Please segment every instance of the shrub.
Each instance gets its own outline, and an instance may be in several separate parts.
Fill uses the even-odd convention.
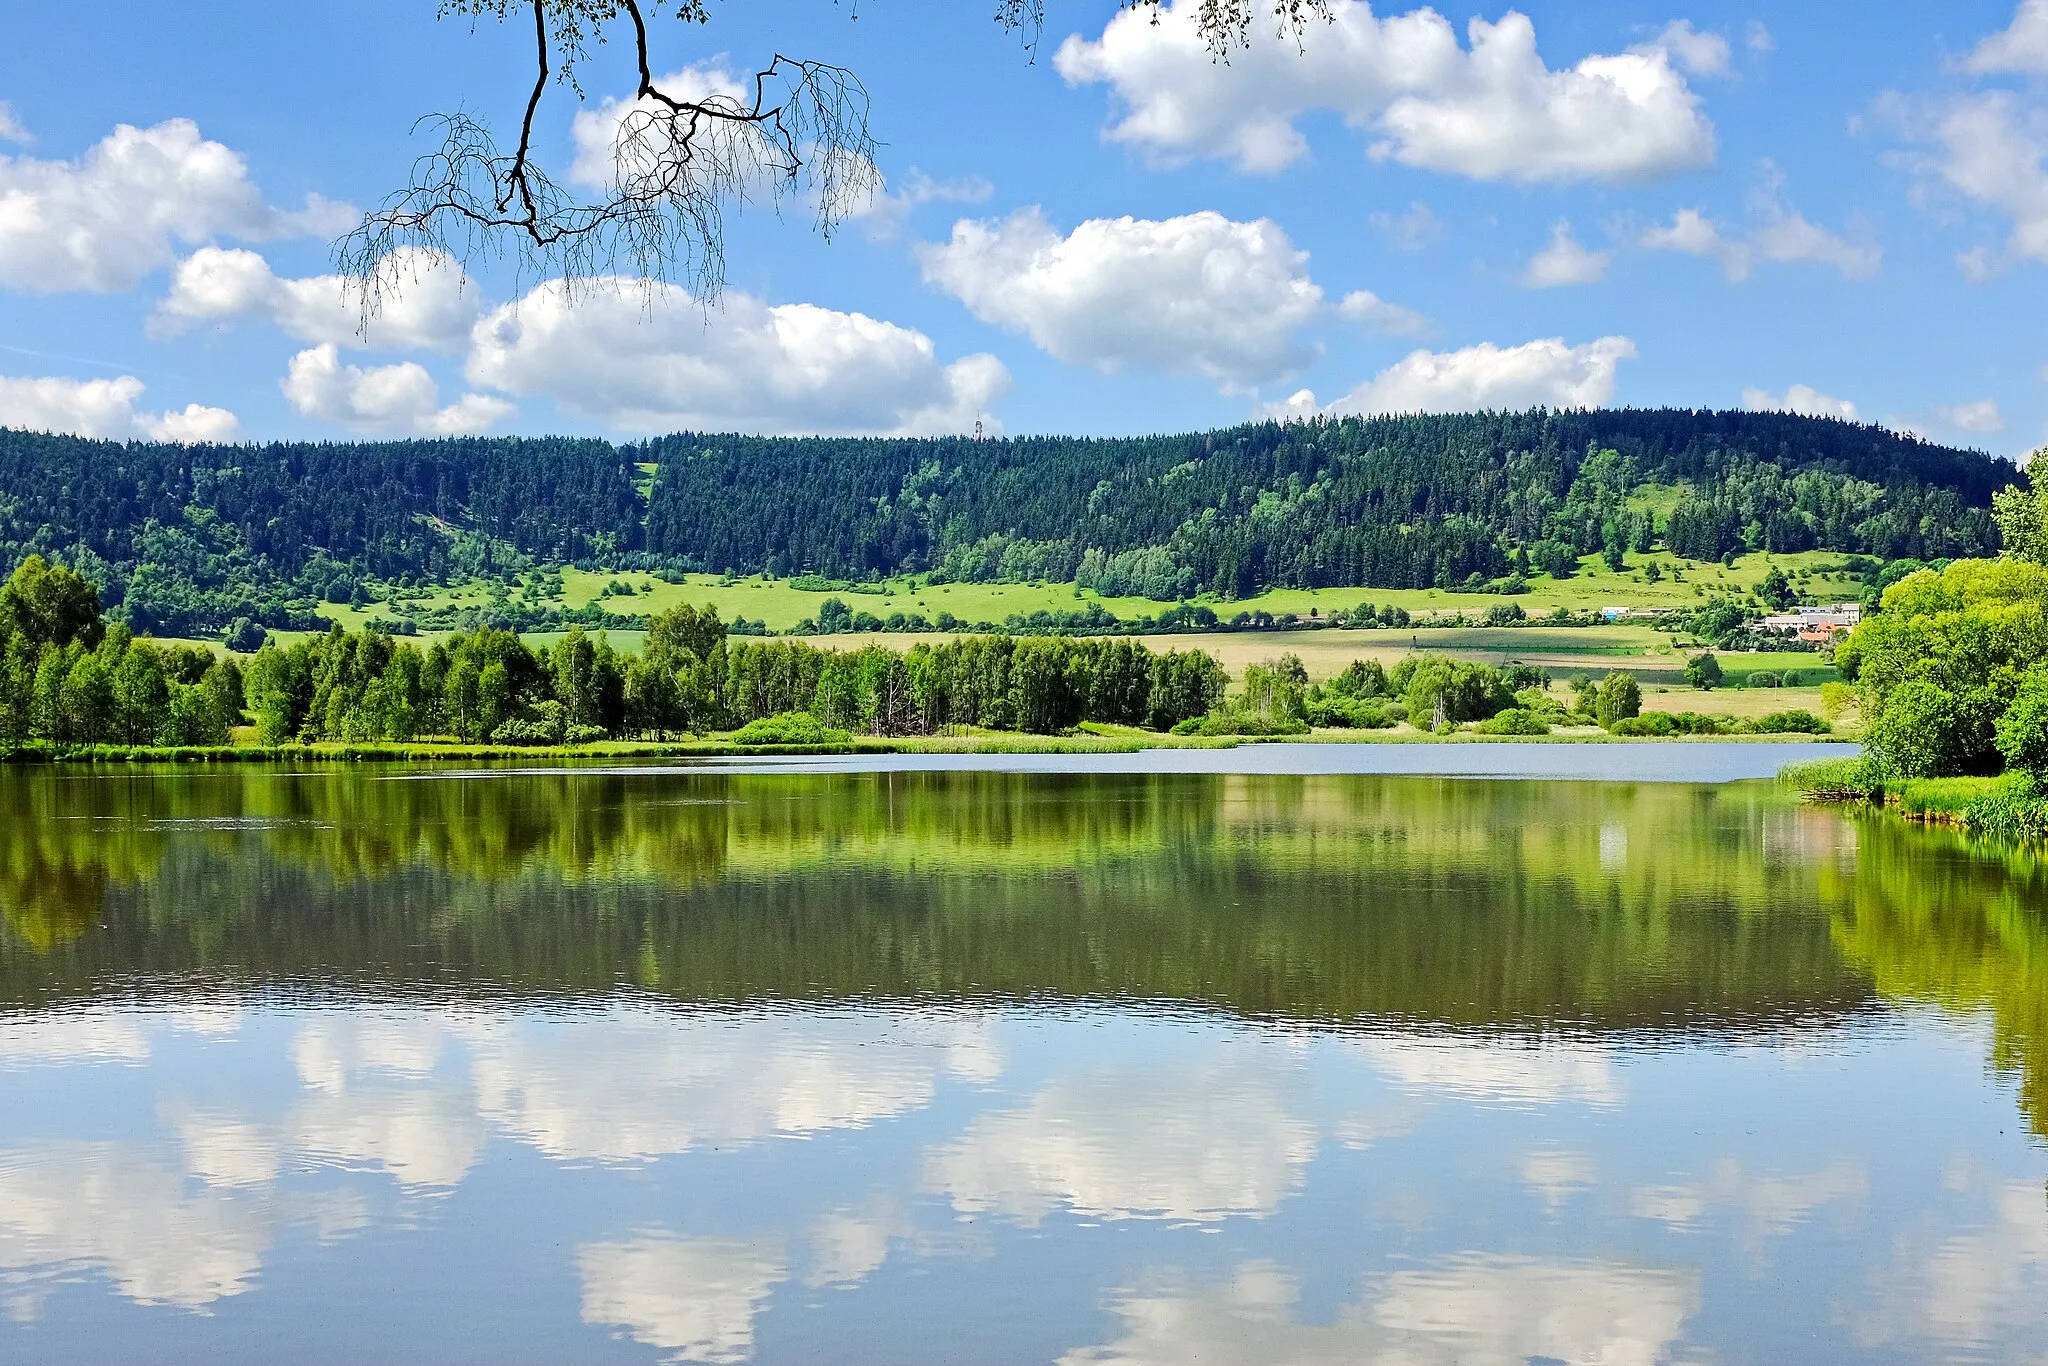
[[[1328,697],[1310,701],[1307,706],[1307,719],[1311,725],[1320,727],[1354,729],[1386,729],[1396,724],[1383,704],[1359,698]]]
[[[809,745],[842,744],[849,739],[847,731],[827,727],[811,712],[785,712],[748,722],[733,734],[733,742],[742,745]]]
[[[1768,670],[1755,670],[1748,674],[1745,681],[1745,686],[1753,688],[1777,688],[1783,686],[1784,682],[1782,675],[1776,671]]]
[[[1833,729],[1829,722],[1804,710],[1789,710],[1770,714],[1759,718],[1751,723],[1752,730],[1759,734],[1785,734],[1789,733],[1828,734]]]
[[[521,719],[514,719],[503,722],[492,731],[488,738],[492,743],[506,745],[551,745],[557,743],[559,738],[552,728],[544,723]]]
[[[1617,720],[1609,729],[1616,735],[1635,737],[1669,737],[1682,733],[1680,725],[1672,715],[1658,711]]]
[[[1480,733],[1492,735],[1548,735],[1551,729],[1548,723],[1541,717],[1532,712],[1518,708],[1509,708],[1479,723],[1475,728]]]
[[[1215,737],[1265,737],[1307,734],[1309,728],[1306,722],[1283,717],[1267,717],[1252,713],[1224,710],[1175,726],[1173,733],[1185,735],[1190,734]]]
[[[1685,675],[1689,684],[1700,691],[1711,690],[1723,682],[1723,672],[1716,656],[1711,653],[1703,653],[1689,659],[1685,668]]]
[[[1811,798],[1824,801],[1873,801],[1881,798],[1884,790],[1874,765],[1867,759],[1861,757],[1811,761],[1787,766],[1780,771],[1778,781],[1783,785],[1795,788]]]
[[[261,649],[267,637],[266,631],[249,617],[238,617],[224,635],[224,643],[230,651],[243,654],[252,654]]]

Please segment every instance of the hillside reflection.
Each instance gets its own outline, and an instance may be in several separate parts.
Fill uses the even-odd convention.
[[[2040,861],[1897,825],[1795,807],[1768,790],[1356,777],[1046,776],[965,773],[820,776],[498,774],[474,779],[335,769],[303,774],[256,771],[0,774],[0,1004],[47,1005],[127,989],[136,983],[529,997],[601,994],[628,987],[680,1002],[1113,999],[1319,1023],[1414,1023],[1495,1030],[1768,1030],[1837,1018],[1886,998],[1992,1012],[1998,1066],[2016,1070],[2034,1127],[2048,1133],[2048,873]]]

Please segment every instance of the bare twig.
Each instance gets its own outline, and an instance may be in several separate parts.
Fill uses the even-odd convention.
[[[880,191],[866,90],[854,73],[842,66],[777,54],[736,94],[714,92],[692,99],[655,79],[647,13],[667,8],[683,23],[708,23],[710,0],[441,0],[440,14],[508,21],[531,12],[534,41],[534,78],[511,155],[502,154],[484,121],[463,110],[419,121],[440,134],[439,148],[416,160],[407,186],[391,195],[335,246],[338,269],[358,295],[365,327],[418,263],[394,252],[409,246],[446,254],[466,264],[512,250],[522,277],[559,278],[569,287],[621,274],[644,282],[675,281],[704,301],[716,297],[724,282],[724,213],[756,196],[807,198],[825,236]],[[619,111],[611,148],[611,177],[602,194],[583,199],[558,185],[536,162],[535,132],[549,82],[565,83],[581,98],[580,68],[621,19],[630,27],[636,78],[633,99]],[[1195,23],[1219,61],[1247,44],[1256,9],[1268,3],[1280,33],[1301,40],[1313,18],[1329,19],[1329,0],[1182,0],[1195,5]],[[994,0],[996,21],[1035,53],[1044,22],[1043,0]],[[1121,0],[1127,7],[1159,10],[1161,0]]]

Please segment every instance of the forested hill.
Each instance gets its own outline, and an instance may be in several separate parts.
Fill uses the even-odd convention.
[[[955,578],[1088,576],[1091,550],[1123,588],[1157,587],[1163,578],[1237,597],[1270,585],[1426,587],[1506,574],[1513,550],[1551,539],[1583,553],[1669,534],[1675,552],[1715,560],[1734,548],[1839,549],[1892,558],[1972,554],[1995,544],[1989,496],[2017,476],[2012,464],[1870,426],[1766,412],[1618,411],[1394,417],[1305,424],[1259,424],[1197,435],[1124,439],[870,440],[672,436],[647,443],[634,458],[660,466],[647,521],[648,549],[717,570],[799,569],[851,575],[944,567]],[[1686,491],[1647,529],[1645,486],[1674,490]]]
[[[140,629],[212,630],[239,615],[277,626],[352,583],[484,575],[535,561],[628,562],[725,571],[817,572],[842,578],[937,570],[956,578],[1069,578],[1166,599],[1207,589],[1238,596],[1274,585],[1423,586],[1491,579],[1568,554],[1658,544],[1699,560],[1743,548],[1836,549],[1890,558],[1959,556],[1995,547],[1989,495],[2016,476],[2011,464],[1865,425],[1779,414],[1663,410],[1425,416],[1242,427],[1209,433],[1125,439],[793,439],[681,434],[634,445],[552,437],[186,448],[0,431],[0,563],[38,552],[84,569]]]

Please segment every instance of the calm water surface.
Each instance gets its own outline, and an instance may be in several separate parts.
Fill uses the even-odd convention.
[[[1768,786],[1252,773],[697,772],[442,775],[336,770],[0,775],[0,1361],[1394,1364],[2033,1361],[2048,1350],[2048,867],[2024,854],[1789,803]]]

